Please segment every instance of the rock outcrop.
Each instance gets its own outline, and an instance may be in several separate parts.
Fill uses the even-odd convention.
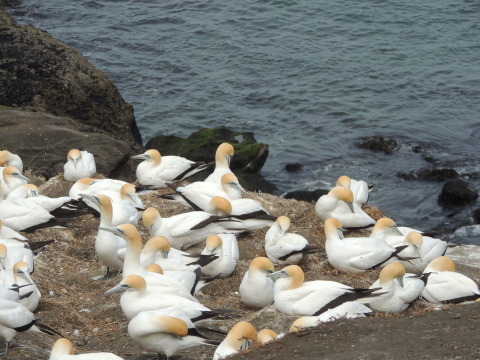
[[[478,193],[476,189],[470,184],[462,180],[458,179],[454,179],[445,183],[443,187],[440,195],[438,200],[440,204],[444,207],[453,207],[462,206],[474,203],[478,197]]]

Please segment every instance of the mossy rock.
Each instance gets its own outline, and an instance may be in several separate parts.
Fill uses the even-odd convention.
[[[157,149],[162,155],[175,155],[182,156],[194,161],[204,161],[209,162],[214,161],[215,153],[218,146],[224,142],[228,142],[234,146],[235,152],[231,162],[231,169],[245,172],[256,173],[262,168],[268,156],[268,145],[256,142],[253,133],[249,132],[238,132],[226,127],[218,127],[214,128],[202,129],[193,133],[186,139],[170,135],[160,135],[153,138],[146,144],[146,149]]]

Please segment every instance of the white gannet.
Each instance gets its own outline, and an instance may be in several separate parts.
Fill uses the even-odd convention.
[[[257,336],[255,342],[261,345],[263,345],[267,343],[276,339],[278,335],[277,333],[270,329],[266,329],[268,328],[264,329],[263,329],[257,333]]]
[[[25,184],[29,183],[29,179],[25,176],[21,174],[21,173],[16,167],[12,166],[6,166],[8,167],[0,168],[2,170],[0,178],[0,186],[4,197],[8,196],[8,194],[18,187]]]
[[[94,157],[92,154],[86,151],[81,151],[77,149],[73,149],[68,152],[67,157],[67,161],[64,166],[64,177],[66,181],[71,182],[75,182],[80,179],[89,177],[93,176],[96,172],[96,167]]]
[[[215,168],[212,174],[211,174],[204,180],[208,182],[221,183],[221,177],[224,175],[232,172],[230,169],[230,161],[234,154],[234,148],[231,144],[227,143],[223,143],[218,146],[216,151],[215,158]]]
[[[0,217],[0,238],[8,239],[12,239],[19,240],[16,242],[22,242],[27,241],[27,238],[20,234],[14,230],[3,224],[3,221]]]
[[[331,265],[336,268],[352,272],[362,272],[366,270],[374,269],[385,264],[389,260],[397,256],[403,250],[408,246],[404,245],[395,248],[390,246],[382,240],[374,237],[356,238],[344,238],[342,230],[342,225],[338,219],[330,218],[324,222],[324,229],[326,237],[325,248],[328,260]]]
[[[216,259],[210,263],[202,267],[202,274],[209,276],[213,276],[223,278],[230,276],[235,269],[239,256],[239,252],[237,240],[235,234],[221,234],[219,235],[211,235],[206,238],[205,247],[200,254],[205,255],[217,255],[219,259]]]
[[[362,180],[358,181],[351,178],[345,175],[341,176],[337,179],[336,186],[340,186],[348,188],[352,191],[354,198],[354,202],[360,206],[368,201],[370,188],[366,182]]]
[[[267,256],[273,263],[285,265],[297,264],[306,256],[322,249],[320,247],[310,246],[309,247],[307,239],[300,235],[292,233],[287,233],[290,226],[290,219],[285,216],[280,216],[270,228],[265,235],[265,248]]]
[[[273,263],[267,257],[258,257],[252,260],[247,271],[244,275],[239,288],[239,292],[242,302],[248,307],[256,309],[260,309],[272,304],[274,299],[274,281],[266,275],[273,273],[274,267]]]
[[[455,263],[447,256],[440,256],[430,262],[425,269],[421,278],[425,282],[425,287],[422,293],[422,297],[430,303],[439,304],[456,304],[468,301],[479,301],[480,297],[480,289],[476,282],[462,274],[455,272]]]
[[[31,273],[34,268],[34,258],[32,250],[27,246],[19,244],[18,246],[8,246],[5,244],[0,242],[0,267],[4,270],[12,270],[15,263],[21,262],[25,262],[27,265]]]
[[[138,217],[138,211],[131,201],[127,200],[121,201],[113,201],[109,196],[101,194],[93,195],[82,194],[82,198],[86,203],[86,199],[97,207],[101,218],[106,218],[109,225],[114,226],[126,223],[135,223]]]
[[[329,193],[320,197],[316,204],[315,209],[322,221],[332,217],[338,219],[342,223],[345,228],[356,228],[367,227],[375,224],[375,221],[356,204],[353,202],[354,200],[353,194],[351,190],[343,187],[335,187],[329,191]]]
[[[399,262],[392,262],[385,266],[380,273],[379,279],[372,284],[370,288],[382,288],[378,291],[385,293],[371,300],[369,304],[370,308],[377,311],[382,311],[392,313],[402,312],[408,308],[412,302],[420,296],[424,288],[424,283],[419,277],[412,274],[406,273],[405,267]]]
[[[214,345],[219,343],[208,339],[204,335],[200,334],[192,322],[179,311],[172,312],[156,311],[148,311],[140,313],[131,320],[128,325],[128,332],[131,338],[144,350],[158,353],[158,360],[163,353],[167,359],[178,351],[202,345]]]
[[[59,338],[54,344],[51,351],[49,360],[124,360],[120,357],[111,353],[103,352],[90,353],[80,354],[74,355],[74,347],[70,340],[63,338]]]
[[[220,344],[217,348],[213,356],[213,360],[217,360],[222,359],[233,354],[238,353],[245,350],[248,350],[256,339],[256,331],[253,325],[248,322],[244,321],[238,322],[232,327],[227,336]]]
[[[178,202],[186,207],[198,210],[208,211],[211,199],[217,196],[223,197],[229,200],[236,200],[242,198],[242,193],[246,192],[240,184],[237,177],[233,173],[229,173],[222,176],[219,184],[210,182],[198,181],[182,187],[177,187],[173,184],[169,184],[170,187],[175,190],[175,193],[162,195],[159,197],[169,200]]]
[[[69,194],[69,195],[72,199],[79,200],[81,197],[80,193],[92,195],[95,192],[90,191],[90,187],[94,184],[94,179],[90,178],[82,178],[78,180],[70,187]]]
[[[328,310],[333,309],[342,304],[349,301],[357,301],[363,303],[368,303],[372,297],[377,296],[376,289],[365,289],[353,288],[337,282],[320,280],[304,282],[304,274],[301,268],[296,265],[289,265],[281,270],[268,275],[270,277],[277,277],[274,287],[274,304],[278,310],[288,315],[319,315]]]
[[[28,265],[24,262],[18,262],[14,264],[12,271],[4,270],[1,273],[1,279],[4,285],[11,287],[18,285],[19,289],[19,302],[29,310],[29,311],[34,312],[38,306],[41,296],[40,292],[30,276]]]
[[[167,186],[165,182],[170,182],[182,180],[194,174],[207,168],[210,165],[203,162],[194,162],[179,156],[161,156],[160,152],[154,149],[151,149],[140,155],[133,156],[132,159],[143,160],[137,167],[136,174],[138,182],[142,185],[148,185],[163,188]]]
[[[0,167],[13,166],[17,168],[20,172],[23,172],[23,163],[19,155],[11,153],[11,152],[7,150],[4,150],[0,151]]]
[[[373,311],[363,304],[359,303],[355,301],[350,301],[344,303],[317,316],[304,316],[299,318],[294,321],[289,330],[289,332],[296,332],[306,328],[318,326],[321,323],[334,321],[341,318],[351,319],[356,318],[362,318],[366,316],[365,314],[371,313]]]

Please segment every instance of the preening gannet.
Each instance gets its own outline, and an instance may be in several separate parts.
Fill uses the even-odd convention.
[[[101,352],[80,354],[74,355],[74,347],[70,340],[63,338],[59,338],[54,344],[51,351],[49,360],[124,360],[120,357],[111,353]]]
[[[379,279],[372,284],[370,288],[382,288],[378,291],[385,293],[369,301],[369,305],[373,310],[393,313],[402,312],[407,309],[412,302],[420,296],[424,288],[424,283],[418,276],[406,273],[405,267],[399,262],[392,262],[385,266],[380,273]]]
[[[7,150],[4,150],[0,151],[0,167],[13,166],[17,168],[20,172],[23,172],[23,163],[19,155],[11,153],[11,152]]]
[[[304,274],[300,267],[296,265],[289,265],[281,270],[268,275],[270,277],[277,277],[274,287],[274,303],[278,310],[288,315],[319,315],[328,310],[333,309],[342,304],[349,301],[357,301],[363,303],[368,303],[372,297],[377,296],[376,289],[363,289],[355,288],[333,281],[324,281],[320,280],[304,282]]]
[[[96,173],[96,167],[94,157],[92,154],[86,151],[80,151],[77,149],[73,149],[68,152],[67,157],[67,161],[64,166],[64,177],[66,181],[71,182],[75,182],[80,179],[84,178],[88,178],[92,176]]]
[[[460,273],[455,272],[455,263],[447,256],[440,256],[430,262],[425,269],[421,278],[425,282],[425,287],[422,293],[422,297],[429,302],[436,304],[456,304],[468,301],[477,301],[480,297],[480,288],[472,279]]]
[[[335,187],[329,191],[329,193],[320,197],[316,204],[315,209],[322,221],[324,221],[329,218],[335,218],[339,220],[345,228],[356,228],[367,227],[372,225],[376,222],[356,204],[353,202],[354,200],[353,194],[351,190],[343,187]]]
[[[138,182],[142,185],[149,185],[161,188],[166,187],[166,182],[170,182],[182,180],[194,174],[207,168],[210,165],[203,162],[194,162],[179,156],[162,156],[156,149],[151,149],[140,155],[133,156],[132,159],[143,160],[137,167],[136,174]]]
[[[217,360],[222,359],[233,354],[249,349],[255,340],[256,338],[256,331],[253,325],[248,322],[244,321],[240,321],[233,326],[229,332],[227,336],[220,344],[217,348],[213,356],[213,360]]]
[[[272,304],[274,299],[274,281],[266,275],[273,273],[274,267],[273,263],[268,258],[262,257],[257,257],[251,261],[248,270],[244,275],[241,283],[239,289],[240,296],[243,303],[250,308],[259,309],[263,308]],[[260,292],[259,289],[263,289]]]
[[[354,198],[354,202],[360,206],[368,201],[370,188],[366,182],[362,180],[358,181],[351,178],[345,175],[341,176],[337,179],[336,186],[340,186],[348,188],[352,191]]]
[[[265,344],[271,341],[276,339],[278,335],[277,333],[270,329],[263,329],[257,333],[256,343],[260,344],[261,345]]]
[[[308,245],[307,239],[300,235],[292,233],[287,233],[290,226],[290,219],[285,216],[280,216],[266,233],[265,238],[265,248],[267,256],[274,263],[286,265],[293,264],[297,264],[305,257],[310,254],[317,252],[323,248]]]
[[[215,168],[212,174],[211,174],[204,180],[207,182],[220,183],[222,176],[229,173],[233,173],[230,169],[230,161],[234,154],[234,149],[232,145],[228,143],[223,143],[218,146],[216,151],[215,160]]]

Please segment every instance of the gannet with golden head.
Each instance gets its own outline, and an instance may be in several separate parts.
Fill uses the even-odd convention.
[[[23,163],[19,155],[11,153],[11,152],[7,150],[4,150],[0,151],[0,167],[13,166],[17,168],[20,172],[23,172]]]
[[[321,196],[317,202],[315,208],[316,212],[323,222],[330,217],[340,220],[344,227],[349,228],[356,228],[367,227],[375,224],[375,221],[356,204],[354,202],[354,197],[352,191],[346,187],[337,186],[330,190],[328,194]]]
[[[267,257],[258,257],[252,260],[247,271],[244,275],[239,288],[239,293],[243,303],[250,308],[259,309],[263,308],[272,304],[274,299],[274,281],[266,275],[273,273],[274,269],[273,263]]]
[[[480,289],[476,282],[462,274],[455,272],[455,263],[447,256],[440,256],[430,262],[424,270],[422,277],[421,277],[425,284],[425,287],[422,293],[422,297],[429,302],[436,304],[456,304],[468,301],[480,301]]]
[[[392,247],[380,239],[372,237],[344,238],[340,221],[334,218],[328,218],[324,224],[324,229],[326,237],[325,248],[328,260],[333,267],[352,272],[361,272],[379,267],[385,264],[391,259],[396,259],[396,256],[402,252],[407,246]]]
[[[64,177],[66,181],[71,182],[75,182],[80,179],[89,177],[93,176],[96,172],[96,167],[94,157],[92,154],[86,151],[81,151],[77,149],[73,149],[68,152],[67,157],[67,161],[64,166]]]
[[[278,335],[277,333],[270,329],[263,329],[257,333],[257,337],[255,341],[257,343],[261,345],[263,345],[267,343],[276,339]]]
[[[29,183],[29,179],[25,176],[21,174],[21,173],[16,167],[12,166],[8,166],[0,169],[2,169],[0,179],[0,183],[3,194],[4,197],[8,196],[13,190],[22,185]]]
[[[354,196],[354,202],[360,206],[367,202],[369,197],[369,192],[371,189],[365,181],[361,180],[360,181],[352,179],[348,176],[344,175],[337,178],[336,186],[340,186],[348,188],[351,190]]]
[[[242,351],[247,350],[251,347],[256,338],[256,331],[253,325],[248,322],[244,321],[238,322],[232,327],[227,336],[220,344],[217,348],[213,356],[213,360],[217,360],[222,359],[233,354],[238,353]]]
[[[317,252],[323,248],[308,245],[308,241],[303,236],[296,234],[287,232],[290,226],[290,219],[285,216],[280,216],[266,233],[265,238],[265,248],[267,256],[272,262],[284,265],[297,264],[308,255]]]
[[[218,146],[216,151],[215,158],[215,168],[212,174],[210,174],[205,180],[206,182],[221,183],[221,177],[224,175],[232,172],[230,169],[230,161],[234,154],[234,148],[231,144],[227,143],[223,143]]]
[[[301,268],[296,265],[289,265],[281,270],[268,275],[270,277],[276,277],[274,288],[274,304],[278,310],[288,315],[319,315],[328,310],[333,309],[342,304],[349,301],[357,301],[363,303],[368,303],[376,294],[377,289],[367,289],[353,288],[337,282],[320,280],[304,282],[304,274]]]
[[[166,182],[180,181],[194,174],[207,168],[210,165],[203,162],[194,162],[179,156],[162,156],[158,150],[151,149],[140,155],[133,156],[132,159],[143,160],[137,167],[136,172],[137,179],[140,184],[154,186],[160,188],[166,187]]]
[[[230,276],[235,269],[239,255],[238,243],[235,234],[220,234],[218,235],[211,235],[206,238],[205,246],[201,253],[203,255],[216,255],[219,257],[207,265],[202,267],[202,273],[207,276],[212,276],[223,278]]]
[[[59,338],[54,344],[51,351],[49,360],[122,360],[124,359],[112,353],[102,352],[90,353],[78,354],[74,355],[74,347],[71,341],[65,338]]]

